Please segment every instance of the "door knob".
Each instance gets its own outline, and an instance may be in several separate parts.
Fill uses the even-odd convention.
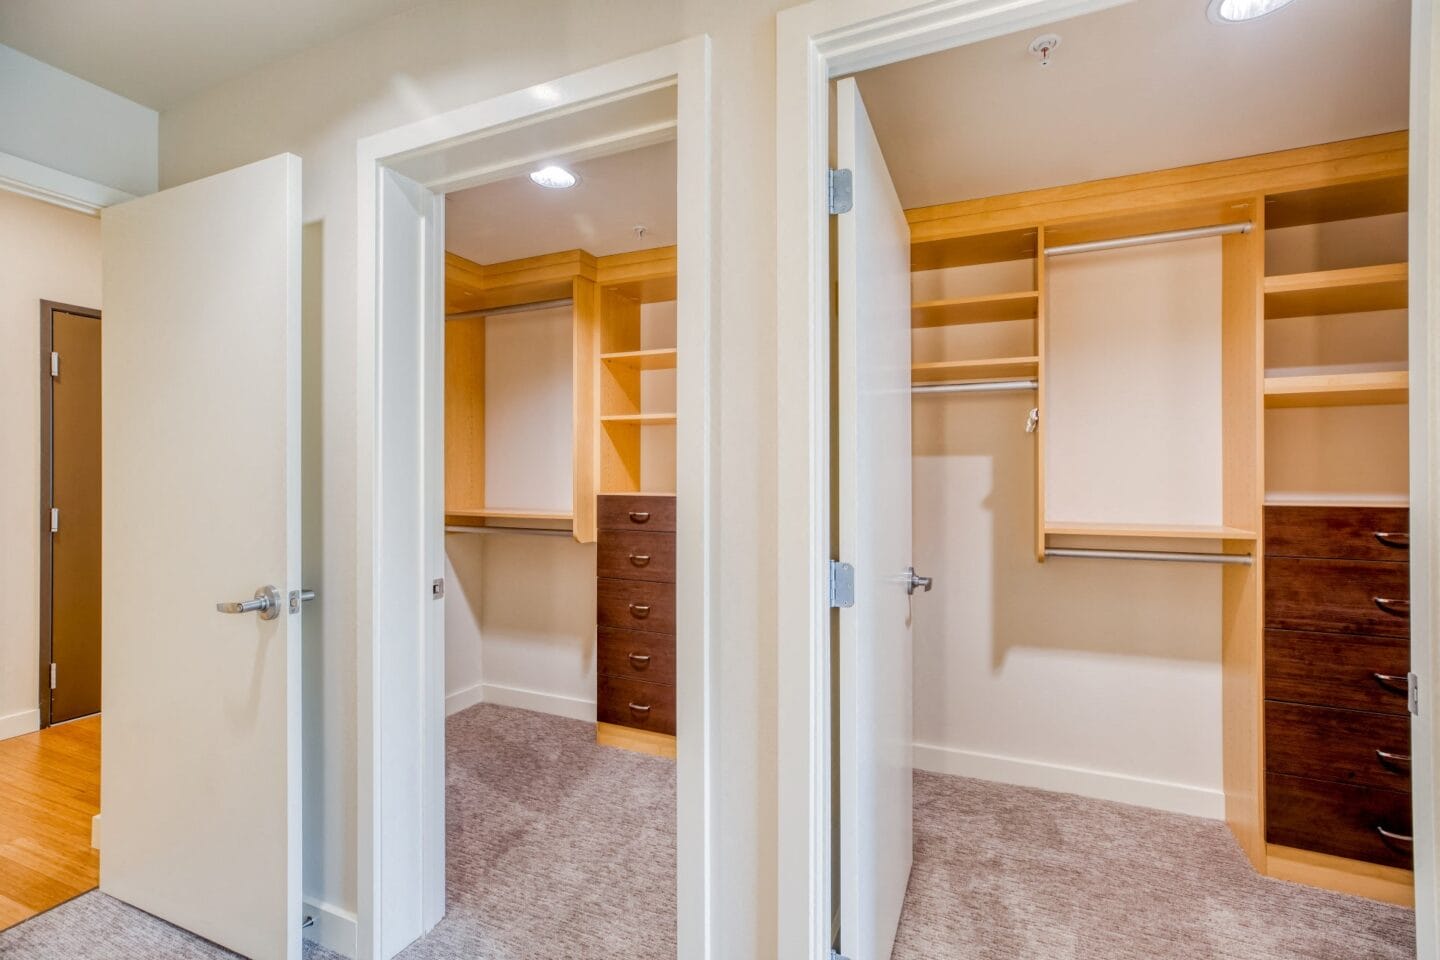
[[[921,576],[917,575],[913,567],[908,567],[906,575],[906,580],[907,594],[912,595],[918,590],[925,592],[930,592],[933,584],[933,578],[925,576]]]
[[[257,588],[253,599],[239,602],[220,602],[216,604],[217,611],[230,614],[258,613],[261,620],[273,620],[279,617],[281,605],[280,593],[272,584]]]

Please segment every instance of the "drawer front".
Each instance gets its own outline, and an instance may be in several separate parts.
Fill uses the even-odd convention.
[[[602,531],[598,539],[597,562],[597,576],[603,579],[624,579],[656,581],[673,583],[675,578],[674,533],[627,531],[622,532]]]
[[[673,735],[675,731],[675,688],[669,685],[600,675],[598,682],[597,717],[602,722]]]
[[[1267,556],[1276,556],[1391,561],[1408,561],[1408,508],[1294,506],[1267,506],[1264,511],[1264,548]]]
[[[1406,675],[1409,668],[1409,643],[1403,638],[1320,634],[1270,630],[1265,633],[1265,694],[1268,699],[1398,715],[1407,715]]]
[[[598,528],[605,530],[641,530],[661,532],[675,532],[676,504],[674,496],[640,496],[600,495],[598,499]]]
[[[601,579],[597,581],[597,619],[599,626],[637,630],[674,636],[675,631],[675,587],[673,583],[637,580]]]
[[[1408,605],[1409,589],[1409,564],[1365,561],[1286,558],[1272,558],[1267,561],[1265,573],[1265,615],[1267,627],[1286,630],[1407,637],[1409,633]],[[1386,601],[1387,609],[1382,609],[1381,600]]]
[[[673,685],[675,677],[675,642],[672,636],[600,627],[597,634],[598,656],[598,673],[605,676],[648,681],[652,683]]]
[[[1408,869],[1413,869],[1410,844],[1400,840],[1388,840],[1378,831],[1382,829],[1404,836],[1411,835],[1411,799],[1409,794],[1273,774],[1266,776],[1267,838],[1270,843]]]
[[[1372,714],[1348,710],[1268,701],[1265,705],[1266,768],[1268,772],[1408,792],[1410,788],[1409,717]]]

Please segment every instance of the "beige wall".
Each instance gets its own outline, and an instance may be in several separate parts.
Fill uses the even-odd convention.
[[[318,427],[306,435],[315,463],[308,502],[319,506],[317,543],[305,567],[316,571],[326,608],[309,664],[323,664],[323,672],[307,681],[306,894],[345,908],[355,907],[355,722],[354,589],[356,139],[422,117],[705,32],[713,39],[719,219],[716,269],[721,284],[717,336],[720,524],[719,611],[718,814],[735,828],[717,853],[716,889],[728,908],[720,926],[721,957],[762,958],[773,954],[775,919],[775,544],[775,368],[774,12],[789,0],[610,0],[498,0],[431,3],[232,82],[166,112],[161,119],[161,186],[171,186],[282,151],[303,156],[307,238],[322,274],[307,317],[307,345],[319,345],[320,360],[307,359],[307,371],[318,378]]]
[[[95,308],[100,307],[100,220],[15,194],[0,191],[0,412],[0,461],[5,465],[0,473],[0,738],[34,730],[38,724],[39,578],[38,574],[40,470],[39,396],[40,385],[39,300],[46,299]]]

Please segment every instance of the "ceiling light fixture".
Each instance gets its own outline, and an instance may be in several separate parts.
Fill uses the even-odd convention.
[[[1289,4],[1293,0],[1209,0],[1208,15],[1212,22],[1223,24],[1251,21],[1266,16]]]
[[[555,189],[571,188],[577,184],[578,178],[572,173],[558,166],[551,165],[532,172],[529,176],[533,183],[546,188]]]

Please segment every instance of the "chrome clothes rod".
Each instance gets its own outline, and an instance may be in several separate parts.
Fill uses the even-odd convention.
[[[474,318],[531,312],[564,307],[573,306],[573,298],[560,298],[550,300],[519,304],[482,310],[477,310],[447,314],[445,320],[461,320]]]
[[[1253,557],[1248,554],[1223,554],[1191,552],[1138,551],[1076,548],[1051,548],[1047,547],[1044,552],[1046,557],[1056,557],[1186,562],[1237,565],[1253,565]]]
[[[558,529],[500,526],[467,526],[447,525],[444,529],[446,534],[483,534],[506,533],[528,535],[573,537],[573,531],[565,529]]]
[[[947,383],[912,385],[912,394],[942,394],[1017,391],[1038,389],[1038,381],[1034,379],[1018,379],[1014,380],[981,381],[965,383]]]
[[[1249,221],[1236,223],[1224,224],[1110,239],[1060,245],[1046,248],[1044,252],[1047,257],[1083,253],[1221,235],[1250,233],[1254,225]]]

